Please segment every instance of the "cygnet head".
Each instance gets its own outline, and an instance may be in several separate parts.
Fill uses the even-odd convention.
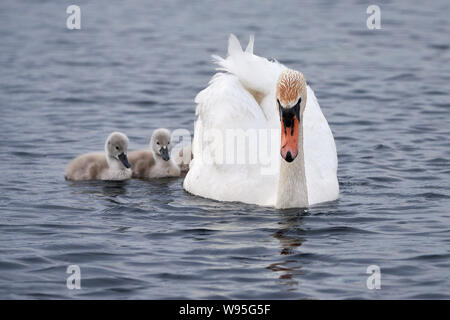
[[[117,159],[121,164],[127,168],[130,168],[131,166],[128,161],[127,154],[127,150],[129,141],[126,135],[122,133],[118,132],[112,132],[108,137],[105,144],[105,151],[107,155],[107,158]]]
[[[281,148],[280,153],[284,160],[291,162],[298,156],[298,145],[300,118],[306,106],[307,94],[307,88],[306,81],[302,73],[298,71],[287,69],[280,74],[277,84],[276,97],[280,116],[281,126]]]
[[[152,135],[150,143],[150,147],[153,151],[156,156],[158,156],[162,157],[162,159],[166,161],[170,160],[170,153],[171,147],[170,142],[171,134],[169,130],[162,128],[155,130]]]

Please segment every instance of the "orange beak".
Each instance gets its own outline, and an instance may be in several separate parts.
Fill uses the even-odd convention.
[[[296,115],[291,114],[283,112],[281,114],[281,148],[280,152],[282,157],[288,162],[292,162],[296,158],[298,154],[298,142],[299,124],[299,120]]]

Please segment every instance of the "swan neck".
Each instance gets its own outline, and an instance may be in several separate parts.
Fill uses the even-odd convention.
[[[125,170],[127,169],[119,160],[112,156],[108,154],[106,156],[107,163],[110,170],[116,171],[121,170]]]
[[[303,110],[302,110],[299,123],[298,142],[298,155],[290,164],[283,159],[281,159],[280,168],[280,172],[276,208],[285,208],[308,207],[308,198],[306,180],[304,156],[303,139]]]

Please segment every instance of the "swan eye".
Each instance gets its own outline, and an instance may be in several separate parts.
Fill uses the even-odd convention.
[[[297,104],[300,105],[302,100],[302,99],[300,96]]]

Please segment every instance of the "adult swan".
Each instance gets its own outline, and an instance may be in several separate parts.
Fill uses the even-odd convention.
[[[338,199],[339,189],[337,177],[337,158],[335,142],[331,131],[312,90],[307,84],[302,73],[290,69],[275,61],[271,61],[253,54],[253,36],[244,52],[236,36],[231,35],[229,39],[228,56],[225,60],[217,56],[213,56],[221,71],[214,75],[207,88],[201,91],[195,99],[197,120],[195,124],[192,151],[194,156],[184,182],[184,189],[193,194],[221,201],[235,201],[279,208],[305,207],[322,202]],[[225,138],[230,133],[245,133],[246,141],[264,130],[270,134],[258,135],[258,147],[265,141],[273,141],[265,154],[261,151],[258,161],[240,161],[234,159],[253,158],[255,139],[245,148],[236,147]],[[273,131],[278,134],[277,139],[271,139]],[[273,166],[276,170],[267,170]]]

